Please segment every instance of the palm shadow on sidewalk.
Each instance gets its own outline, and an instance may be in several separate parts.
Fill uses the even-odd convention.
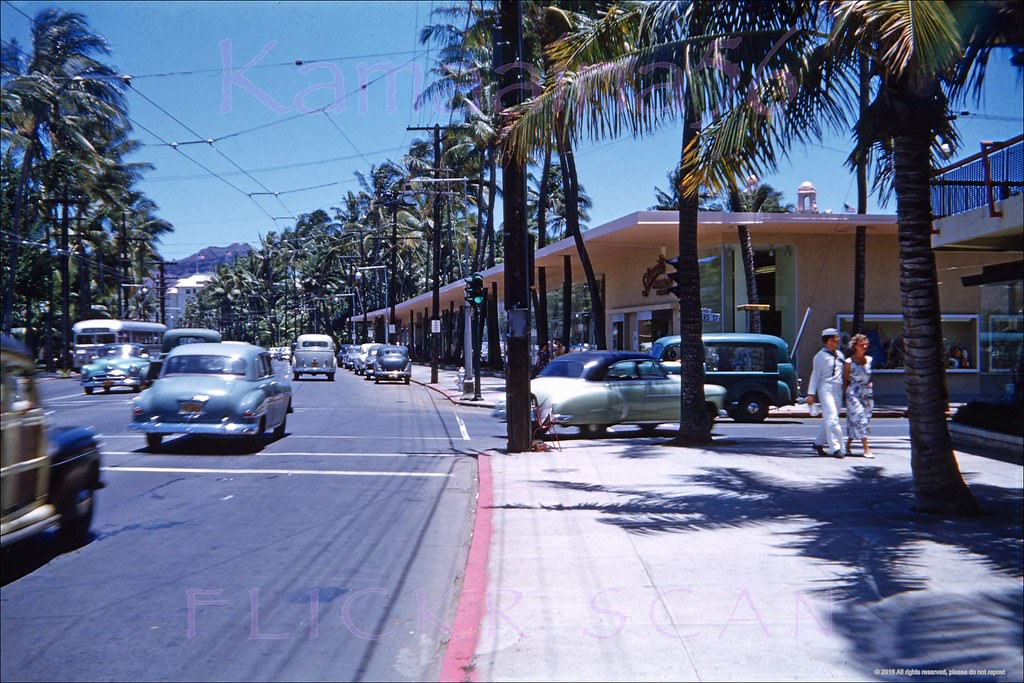
[[[1011,680],[1022,671],[1023,603],[1021,590],[1024,508],[1021,489],[979,484],[970,487],[988,513],[981,517],[948,519],[913,512],[913,482],[909,475],[893,475],[876,466],[857,465],[843,478],[804,484],[738,468],[709,466],[696,473],[675,477],[671,487],[621,487],[551,480],[536,482],[557,489],[616,496],[616,502],[543,506],[553,511],[593,510],[602,514],[601,522],[616,526],[634,535],[681,534],[774,525],[789,521],[786,530],[771,533],[778,547],[795,550],[800,556],[844,567],[814,590],[836,605],[831,620],[836,633],[851,641],[866,670],[891,666],[1007,670]],[[939,557],[991,582],[977,584],[969,594],[934,582],[934,574],[928,563]],[[945,579],[960,578],[946,569]]]

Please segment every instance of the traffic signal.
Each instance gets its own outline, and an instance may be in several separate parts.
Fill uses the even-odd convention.
[[[483,305],[485,294],[484,283],[482,275],[478,273],[474,273],[465,279],[466,284],[465,289],[465,301],[475,306]]]
[[[667,273],[667,277],[675,283],[666,289],[673,294],[678,298],[681,298],[680,275],[679,269],[680,257],[673,257],[675,258],[666,259],[666,264],[675,270]]]

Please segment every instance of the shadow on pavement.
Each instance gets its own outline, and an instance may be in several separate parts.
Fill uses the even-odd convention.
[[[987,514],[972,518],[944,518],[913,512],[913,482],[911,476],[886,473],[878,466],[857,466],[845,478],[804,485],[739,468],[707,467],[698,473],[675,477],[671,490],[609,486],[585,482],[539,481],[551,488],[618,496],[619,502],[542,507],[555,511],[592,510],[605,514],[601,521],[634,534],[652,535],[756,527],[792,520],[790,529],[772,534],[780,547],[796,551],[802,556],[841,567],[816,590],[834,604],[832,628],[853,644],[868,669],[900,661],[920,668],[1009,669],[1011,679],[1020,668],[1022,595],[1019,586],[1022,568],[1024,506],[1020,489],[977,484],[970,487]],[[977,585],[977,592],[963,593],[964,572],[1005,579],[1015,585],[1013,589]],[[698,487],[698,491],[679,493],[677,486]]]

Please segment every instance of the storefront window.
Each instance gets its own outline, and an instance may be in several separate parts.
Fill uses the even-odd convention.
[[[704,317],[703,332],[723,332],[722,323],[723,302],[722,291],[723,286],[722,271],[723,260],[721,246],[716,248],[701,251],[699,257],[699,265],[701,288],[701,307],[706,309]]]
[[[983,371],[1011,374],[1024,351],[1024,311],[1021,306],[1024,301],[1024,283],[1012,282],[987,285],[982,285],[981,296],[982,329],[981,336],[981,362]]]
[[[872,357],[874,370],[878,372],[900,372],[904,371],[903,316],[896,314],[865,314],[864,319],[864,333],[869,339],[868,355]],[[942,327],[944,342],[944,359],[948,372],[978,372],[978,315],[942,315]],[[852,314],[839,314],[836,320],[842,336],[844,350],[852,332]]]

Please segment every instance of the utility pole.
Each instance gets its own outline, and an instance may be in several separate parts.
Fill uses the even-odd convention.
[[[527,234],[526,209],[526,183],[525,164],[509,154],[502,166],[505,266],[505,304],[509,322],[508,363],[506,374],[507,420],[507,447],[510,452],[526,452],[532,445],[530,390],[530,337]],[[499,24],[494,33],[494,51],[498,59],[497,71],[501,74],[500,107],[500,120],[505,119],[508,109],[523,102],[527,85],[524,81],[521,4],[516,0],[500,0]]]
[[[431,337],[431,384],[438,384],[438,370],[440,354],[440,286],[441,268],[440,270],[441,250],[441,206],[435,195],[433,213],[432,263],[433,280],[432,284]],[[433,131],[434,173],[434,181],[441,182],[440,172],[441,166],[441,152],[440,141],[442,128],[446,131],[448,127],[436,124],[431,127],[408,126],[406,130],[415,131],[422,131],[429,130]]]
[[[159,262],[159,308],[160,314],[159,321],[166,326],[166,294],[165,265],[176,265],[176,261],[167,262],[161,258]]]

